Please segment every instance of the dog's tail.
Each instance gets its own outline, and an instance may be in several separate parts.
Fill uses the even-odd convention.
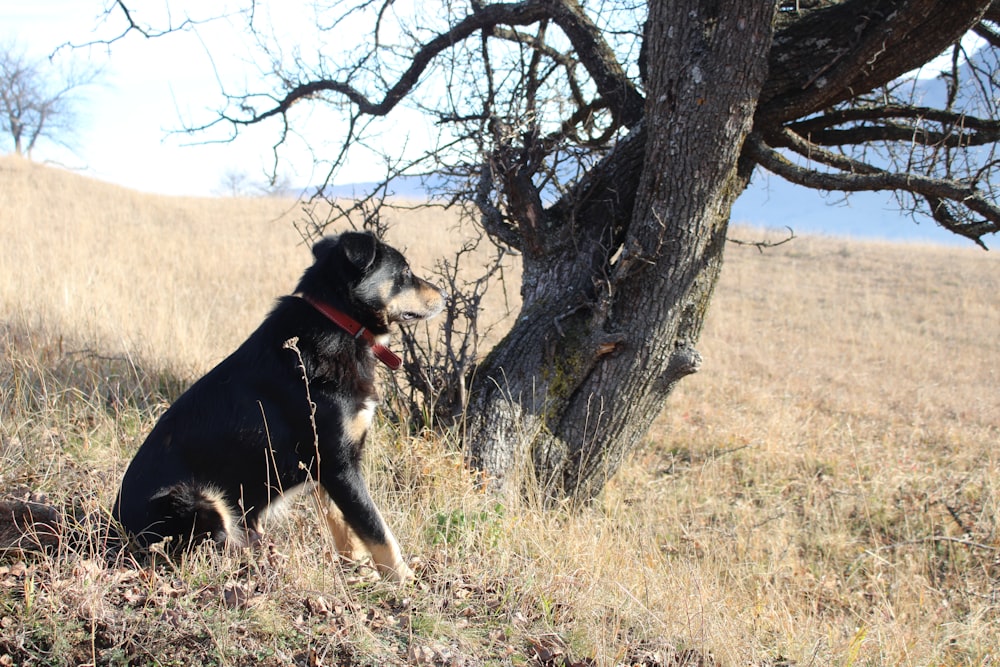
[[[196,542],[209,539],[221,545],[242,547],[249,543],[254,532],[246,529],[241,525],[240,515],[227,500],[223,492],[212,485],[185,482],[161,489],[149,500],[154,513],[162,518],[162,524],[153,527],[152,531],[166,537],[175,537],[184,542]]]

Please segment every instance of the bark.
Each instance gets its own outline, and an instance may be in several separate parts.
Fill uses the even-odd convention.
[[[701,360],[694,349],[721,263],[730,206],[749,176],[737,170],[738,153],[750,125],[764,77],[771,39],[772,7],[766,3],[742,3],[724,8],[712,0],[678,0],[651,3],[647,50],[648,92],[643,122],[573,194],[546,210],[538,243],[524,245],[523,308],[511,332],[478,369],[467,424],[467,441],[472,462],[502,484],[519,479],[518,472],[535,478],[550,497],[592,498],[648,429],[677,380],[696,370]],[[617,180],[624,172],[634,177],[632,184]],[[527,470],[514,468],[520,461],[532,464]]]
[[[810,13],[801,18],[790,20],[778,30],[770,56],[770,74],[761,94],[757,121],[758,126],[773,125],[798,118],[872,90],[921,65],[953,44],[982,18],[990,3],[979,0],[848,0]]]

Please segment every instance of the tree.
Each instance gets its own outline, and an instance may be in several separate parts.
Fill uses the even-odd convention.
[[[215,191],[219,196],[237,197],[283,196],[292,189],[289,179],[284,176],[279,177],[274,175],[269,176],[265,174],[265,178],[256,180],[244,169],[237,167],[231,167],[223,171],[219,180],[219,184]]]
[[[79,89],[94,82],[99,74],[99,69],[91,69],[59,71],[51,61],[30,59],[21,47],[12,43],[0,49],[0,130],[11,139],[14,153],[30,158],[39,141],[44,139],[64,145],[76,126],[74,109]]]
[[[731,205],[759,167],[806,187],[838,191],[893,190],[904,206],[979,244],[1000,228],[995,149],[1000,130],[996,109],[1000,4],[986,0],[788,0],[743,2],[715,0],[546,0],[450,2],[430,16],[400,1],[317,4],[322,36],[368,33],[337,58],[329,38],[312,58],[301,45],[292,54],[248,19],[274,74],[272,90],[229,93],[217,116],[194,131],[224,126],[236,133],[246,126],[276,121],[283,140],[302,105],[329,105],[346,113],[350,127],[339,154],[365,142],[367,124],[407,104],[422,111],[441,128],[437,147],[400,169],[448,176],[452,191],[476,203],[482,227],[497,244],[520,252],[523,264],[522,307],[510,332],[472,372],[464,433],[469,460],[502,485],[526,466],[552,498],[592,499],[642,437],[677,382],[700,367],[696,345],[721,268]],[[917,85],[905,75],[946,51],[952,56],[940,105],[934,108],[913,98]],[[960,39],[972,30],[986,44],[976,55],[965,52]],[[154,32],[131,18],[126,0],[116,2],[131,31]]]

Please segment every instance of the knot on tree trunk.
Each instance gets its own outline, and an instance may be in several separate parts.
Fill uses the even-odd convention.
[[[700,353],[687,343],[680,343],[675,349],[671,355],[666,368],[659,380],[661,387],[670,387],[684,377],[699,372],[702,362],[702,357]]]

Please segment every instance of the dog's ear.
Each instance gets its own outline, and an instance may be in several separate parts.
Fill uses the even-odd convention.
[[[338,237],[333,236],[329,236],[323,238],[312,246],[312,250],[315,260],[319,261],[327,256],[331,250],[337,246],[338,241]]]
[[[340,245],[345,256],[349,262],[363,272],[367,270],[375,260],[378,241],[373,234],[365,232],[349,232],[342,234],[339,238]]]

